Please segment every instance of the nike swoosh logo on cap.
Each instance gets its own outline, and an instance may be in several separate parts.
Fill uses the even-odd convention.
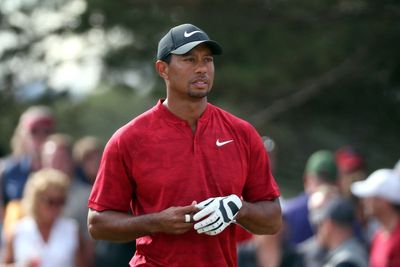
[[[188,38],[189,37],[196,33],[201,33],[201,31],[197,30],[195,31],[193,31],[189,33],[186,31],[184,33],[184,37]]]
[[[230,139],[232,140],[228,140],[226,141],[220,142],[219,139],[217,139],[216,144],[218,147],[225,145],[234,141],[235,140]]]

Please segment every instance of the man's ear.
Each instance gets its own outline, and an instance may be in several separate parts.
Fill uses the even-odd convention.
[[[166,62],[159,60],[157,60],[155,64],[155,67],[158,73],[162,78],[167,79],[168,79],[168,64]]]

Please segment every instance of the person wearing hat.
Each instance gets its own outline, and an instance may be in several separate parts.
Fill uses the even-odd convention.
[[[395,173],[393,169],[378,169],[368,176],[366,180],[354,182],[351,186],[351,190],[354,195],[362,199],[363,206],[366,214],[376,218],[380,224],[380,228],[375,233],[371,242],[369,263],[371,267],[379,267],[400,266],[400,181],[400,177]]]
[[[46,106],[31,106],[20,116],[18,124],[14,131],[11,141],[12,154],[1,160],[0,164],[1,192],[3,205],[6,206],[9,201],[21,199],[25,184],[30,173],[41,168],[40,159],[40,153],[41,147],[48,136],[55,131],[55,119],[51,110]]]
[[[279,189],[271,173],[268,156],[264,148],[262,139],[252,125],[207,102],[214,78],[214,55],[222,54],[222,48],[201,29],[191,24],[182,24],[171,29],[159,42],[155,67],[166,86],[166,99],[161,99],[154,107],[137,117],[117,131],[106,145],[89,201],[88,229],[93,238],[121,242],[136,240],[136,251],[129,266],[237,266],[237,260],[235,223],[256,234],[275,234],[281,226],[281,211],[278,199]],[[130,208],[133,215],[128,214]]]
[[[322,185],[310,197],[309,202],[310,216],[310,220],[316,230],[315,239],[324,251],[320,258],[321,261],[316,266],[331,267],[368,267],[368,255],[365,247],[357,238],[354,231],[355,215],[355,211],[353,203],[347,198],[340,195],[337,187]],[[305,266],[311,266],[310,263]]]
[[[303,176],[304,192],[294,197],[284,201],[283,210],[285,221],[287,237],[290,244],[297,245],[308,239],[315,234],[309,221],[308,206],[308,201],[309,197],[315,190],[319,186],[325,184],[332,185],[336,185],[337,169],[333,152],[326,150],[318,150],[311,154],[307,160]]]
[[[351,196],[350,187],[353,182],[363,180],[366,178],[366,164],[364,156],[356,149],[351,146],[347,145],[341,147],[335,151],[335,157],[338,169],[338,185],[342,194],[349,197]]]

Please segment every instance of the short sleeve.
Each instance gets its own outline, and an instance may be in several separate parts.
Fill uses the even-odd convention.
[[[124,146],[119,132],[117,132],[109,141],[105,147],[95,182],[89,198],[89,208],[99,211],[110,210],[124,211],[124,212],[129,210],[134,191],[134,181],[130,171],[129,157],[128,149]]]
[[[273,200],[279,197],[280,193],[279,188],[272,174],[270,166],[269,157],[263,143],[262,139],[254,128],[250,126],[249,135],[249,166],[248,173],[244,189],[243,196],[245,200],[253,202],[257,201],[268,200]]]

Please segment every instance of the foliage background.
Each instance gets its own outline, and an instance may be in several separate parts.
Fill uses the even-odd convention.
[[[369,171],[379,168],[392,167],[400,157],[400,51],[398,47],[400,39],[400,5],[399,1],[347,0],[324,1],[256,0],[121,1],[93,0],[30,0],[20,1],[4,0],[1,5],[0,55],[0,156],[9,153],[9,139],[21,113],[27,106],[40,103],[53,106],[59,121],[59,130],[70,134],[76,138],[88,134],[97,135],[105,142],[116,129],[154,104],[164,93],[164,85],[153,69],[157,43],[163,34],[173,25],[190,22],[207,31],[212,38],[223,45],[224,55],[216,59],[216,80],[210,101],[253,123],[261,135],[270,135],[278,144],[276,176],[284,194],[291,195],[301,190],[303,168],[308,156],[317,149],[334,150],[345,144],[353,145],[365,155]],[[77,66],[84,66],[83,71],[73,75],[59,70],[69,68],[73,62]],[[85,80],[92,72],[96,74],[90,90],[84,89]],[[82,46],[80,52],[72,53],[71,46],[61,46],[74,41]],[[62,76],[64,83],[57,82],[55,78]],[[7,46],[6,40],[16,40]]]

